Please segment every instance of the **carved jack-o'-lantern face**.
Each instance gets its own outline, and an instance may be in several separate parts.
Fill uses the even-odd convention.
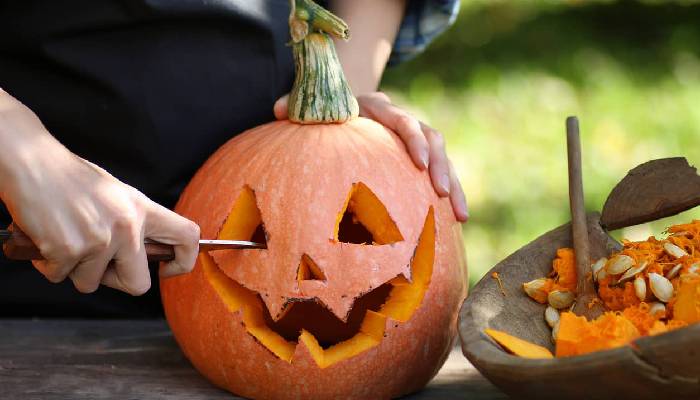
[[[459,224],[455,222],[448,199],[437,199],[426,173],[416,170],[396,136],[372,121],[360,119],[327,129],[294,125],[286,121],[268,124],[236,137],[212,156],[186,189],[176,210],[199,223],[204,237],[264,241],[267,249],[202,253],[192,274],[162,281],[163,300],[169,322],[183,350],[197,368],[216,383],[244,396],[271,398],[303,396],[382,397],[395,396],[422,386],[436,371],[450,347],[458,308],[465,294],[465,270]]]
[[[397,243],[405,241],[381,201],[362,182],[353,184],[341,210],[318,209],[317,213],[328,212],[334,219],[322,218],[331,223],[327,235],[315,235],[317,225],[310,223],[295,229],[300,238],[296,250],[273,237],[269,240],[254,192],[249,186],[243,188],[219,234],[220,239],[256,240],[267,244],[267,249],[247,252],[218,253],[204,260],[205,270],[217,291],[231,311],[244,310],[244,323],[247,331],[279,358],[291,362],[298,339],[302,340],[309,349],[319,367],[324,368],[376,345],[382,340],[387,317],[405,323],[420,304],[431,279],[435,240],[433,208],[428,211],[417,241],[403,245]],[[403,264],[396,262],[402,247],[413,247],[412,257]],[[268,280],[259,280],[261,265],[278,275]],[[305,212],[291,206],[283,212]],[[269,312],[264,300],[268,298],[273,312]],[[410,269],[388,267],[397,265],[401,267],[410,265]],[[271,224],[272,230],[285,229]],[[215,264],[222,266],[223,274]],[[267,285],[273,281],[279,286]]]

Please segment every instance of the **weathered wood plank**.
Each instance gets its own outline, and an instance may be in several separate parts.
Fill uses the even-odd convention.
[[[232,395],[211,385],[195,371],[180,351],[164,321],[112,320],[108,321],[64,320],[0,320],[0,399],[143,399],[195,400],[200,399],[236,399]],[[413,400],[454,399],[506,399],[504,395],[480,375],[466,360],[456,348],[441,371],[425,390],[406,398]]]

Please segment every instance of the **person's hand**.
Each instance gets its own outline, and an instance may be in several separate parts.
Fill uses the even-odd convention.
[[[393,130],[404,142],[412,159],[417,167],[421,169],[428,169],[435,189],[438,195],[442,197],[449,196],[456,218],[462,222],[466,222],[469,217],[466,199],[452,164],[446,154],[443,136],[437,131],[414,117],[405,111],[393,105],[389,97],[381,91],[356,97],[360,107],[360,116],[372,119]],[[274,113],[276,118],[281,120],[287,118],[288,95],[285,95],[274,104]]]
[[[15,222],[36,244],[45,260],[34,262],[35,267],[51,282],[58,283],[69,277],[78,291],[85,293],[93,292],[101,284],[135,295],[142,295],[151,285],[144,245],[144,237],[174,246],[176,258],[161,269],[161,276],[168,276],[191,271],[198,251],[199,227],[194,223],[157,204],[135,189],[121,182],[102,169],[70,152],[48,133],[34,113],[0,89],[0,147],[9,148],[0,161],[0,194]],[[114,264],[107,268],[112,259]]]

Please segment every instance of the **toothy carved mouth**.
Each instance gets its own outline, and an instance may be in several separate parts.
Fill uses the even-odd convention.
[[[230,278],[218,268],[211,256],[205,253],[200,254],[199,260],[206,277],[229,311],[242,313],[243,323],[247,332],[277,357],[291,363],[297,344],[303,342],[320,368],[325,368],[361,353],[381,343],[384,337],[387,318],[400,322],[407,322],[420,306],[430,283],[435,255],[435,232],[434,209],[430,207],[411,262],[411,274],[410,281],[402,275],[389,281],[355,300],[347,322],[341,321],[319,302],[312,300],[290,300],[283,316],[275,322],[258,294]],[[222,229],[241,237],[252,234],[260,224],[259,211],[257,217],[245,222],[245,229],[232,225],[227,221]],[[246,201],[250,212],[250,204],[256,209],[254,194]],[[241,204],[240,196],[233,209]]]

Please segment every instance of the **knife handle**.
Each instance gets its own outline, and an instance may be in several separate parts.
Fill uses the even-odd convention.
[[[13,223],[8,229],[12,234],[8,240],[3,244],[3,252],[8,259],[19,260],[43,260],[44,258],[37,247],[33,242],[18,226]],[[148,261],[172,261],[175,257],[174,248],[170,245],[152,242],[145,242],[145,248]]]

